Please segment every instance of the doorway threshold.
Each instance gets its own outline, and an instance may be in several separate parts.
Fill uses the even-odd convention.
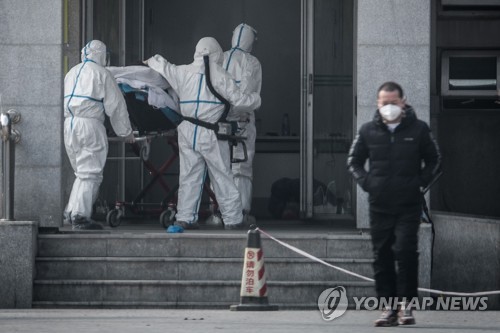
[[[310,236],[323,235],[333,235],[342,234],[353,235],[360,234],[360,230],[356,229],[356,224],[352,219],[316,220],[288,220],[258,219],[257,226],[263,230],[277,236],[291,235],[295,236],[306,235]],[[118,227],[112,228],[108,225],[104,224],[104,230],[98,231],[85,231],[83,230],[73,231],[69,225],[65,225],[59,229],[59,233],[84,233],[113,234],[130,233],[135,234],[166,233],[165,228],[160,225],[157,219],[132,219],[130,220],[124,220]],[[246,234],[247,230],[225,230],[220,227],[215,227],[206,225],[200,221],[200,229],[184,231],[184,233],[195,234]]]

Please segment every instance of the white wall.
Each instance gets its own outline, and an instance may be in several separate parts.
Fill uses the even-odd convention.
[[[418,117],[429,123],[430,97],[430,56],[431,0],[358,0],[357,17],[357,75],[356,79],[357,109],[357,128],[367,121],[371,120],[376,109],[376,91],[381,84],[386,81],[395,81],[402,85],[407,97],[407,102],[415,108]],[[357,186],[357,228],[369,228],[367,195]]]

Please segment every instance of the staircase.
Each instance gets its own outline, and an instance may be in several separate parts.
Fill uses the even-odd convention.
[[[33,307],[42,308],[204,308],[227,308],[233,304],[238,304],[243,263],[243,255],[246,244],[246,233],[203,234],[199,233],[167,234],[162,233],[124,234],[69,233],[65,234],[39,235],[35,277]],[[324,289],[340,285],[346,288],[348,298],[375,295],[373,283],[363,281],[300,256],[263,236],[262,240],[267,278],[269,302],[288,309],[317,309],[317,298]],[[372,277],[370,236],[350,234],[330,235],[283,235],[277,234],[280,239],[333,264],[366,276]]]

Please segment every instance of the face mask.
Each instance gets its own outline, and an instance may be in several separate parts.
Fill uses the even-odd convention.
[[[379,109],[379,111],[382,117],[387,121],[393,121],[399,117],[401,115],[402,111],[401,107],[391,104],[387,104]]]

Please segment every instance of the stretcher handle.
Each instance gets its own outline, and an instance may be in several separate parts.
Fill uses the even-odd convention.
[[[168,130],[170,131],[160,132],[148,133],[139,136],[139,132],[138,131],[134,131],[133,133],[135,137],[135,143],[139,142],[148,141],[155,138],[159,137],[170,136],[175,136],[175,130]],[[118,137],[108,137],[108,141],[111,142],[123,142],[124,138],[120,137],[116,136]]]
[[[140,142],[147,141],[152,138],[156,137],[157,136],[149,135],[144,135],[146,136],[141,136],[135,137],[135,143]],[[120,137],[108,137],[108,141],[111,142],[124,142],[124,139],[126,138]]]

